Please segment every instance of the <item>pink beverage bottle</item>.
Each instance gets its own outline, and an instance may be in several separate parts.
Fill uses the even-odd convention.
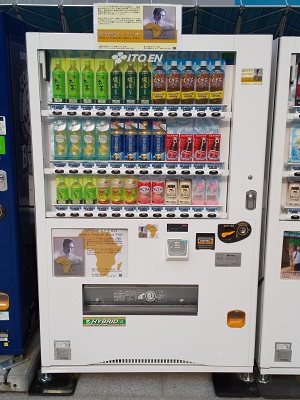
[[[138,186],[138,203],[143,205],[144,204],[150,204],[151,202],[151,193],[152,187],[151,182],[149,179],[145,178],[143,179],[139,179]]]
[[[204,205],[205,203],[205,180],[203,179],[194,179],[192,183],[192,204],[199,205]]]
[[[165,181],[162,179],[156,179],[152,181],[152,204],[164,204],[165,188]]]
[[[219,183],[217,179],[208,179],[206,182],[206,196],[205,204],[208,205],[218,205],[219,191]]]

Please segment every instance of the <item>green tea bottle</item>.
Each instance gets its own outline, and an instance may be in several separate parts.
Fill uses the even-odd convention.
[[[82,71],[82,83],[81,81],[82,87],[82,95],[83,103],[92,103],[94,100],[94,72],[92,68],[91,67],[91,60],[85,60],[85,66],[83,70]]]
[[[52,85],[53,99],[52,97],[53,102],[65,102],[66,97],[65,88],[65,72],[63,68],[62,67],[61,59],[56,59],[55,62],[55,67],[52,72]]]
[[[140,103],[149,104],[151,101],[151,73],[148,66],[148,62],[143,62],[142,67],[139,73],[139,99]]]
[[[87,204],[96,204],[97,202],[97,192],[95,184],[93,183],[93,179],[94,178],[90,177],[88,179],[87,177],[87,182],[84,187],[84,203]]]
[[[82,204],[83,200],[83,189],[78,177],[75,177],[71,180],[73,180],[73,182],[70,187],[70,196],[71,204]]]
[[[96,93],[97,103],[107,103],[109,94],[108,89],[108,72],[106,69],[105,64],[105,60],[99,60],[99,67],[96,72]]]
[[[60,176],[62,177],[57,178],[56,192],[56,200],[57,204],[67,204],[69,201],[69,190],[68,186],[65,181],[65,177],[64,176]]]
[[[79,101],[80,97],[80,88],[79,71],[76,66],[76,60],[70,60],[70,66],[67,72],[67,79],[68,99],[69,103],[76,103]]]
[[[114,64],[113,68],[110,73],[111,94],[111,99],[112,103],[116,103],[119,104],[122,102],[123,98],[123,77],[122,72],[119,66],[119,65],[114,62]]]
[[[125,102],[128,103],[136,103],[137,99],[137,73],[132,62],[129,62],[127,68],[125,72]]]

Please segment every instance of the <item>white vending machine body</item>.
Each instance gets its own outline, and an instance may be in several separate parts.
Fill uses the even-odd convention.
[[[299,105],[297,105],[296,93],[298,89],[299,75],[298,71],[300,48],[300,38],[284,37],[274,42],[274,80],[276,84],[273,121],[269,125],[269,129],[272,134],[272,139],[268,195],[267,199],[268,207],[265,230],[265,242],[259,290],[259,301],[257,335],[256,359],[261,374],[278,375],[298,375],[300,371],[300,355],[298,312],[300,276],[296,259],[300,233],[300,203],[296,197],[300,183],[299,176],[300,160],[297,151],[297,136],[300,128],[299,119]]]
[[[55,34],[39,33],[27,35],[31,117],[32,121],[41,327],[42,372],[202,372],[251,372],[253,367],[261,216],[271,61],[272,38],[268,36],[184,36],[184,52],[158,52],[167,66],[176,58],[178,66],[183,64],[182,60],[192,60],[193,69],[199,66],[201,57],[214,65],[216,59],[226,59],[224,97],[222,104],[180,104],[76,103],[52,102],[50,65],[58,57],[62,59],[104,58],[109,66],[115,51],[93,51],[93,34]],[[194,141],[199,133],[209,141],[211,137],[218,138],[220,159],[200,161],[180,159],[169,161],[163,157],[159,160],[107,159],[87,159],[86,153],[79,160],[57,159],[56,146],[64,141],[66,126],[74,120],[83,127],[89,119],[89,125],[108,120],[111,128],[113,119],[120,126],[130,119],[138,124],[140,138],[143,121],[148,120],[152,130],[152,147],[157,141],[154,124],[164,124],[167,146],[169,137],[184,141],[189,133]],[[97,187],[98,197],[95,204],[88,204],[86,191],[84,200],[76,203],[74,182],[77,186],[89,183]],[[149,177],[151,182],[139,189],[139,202],[135,199],[137,187],[128,186],[132,177],[139,178],[139,184]],[[62,192],[58,193],[60,182],[69,184],[70,199],[64,202]],[[115,184],[125,185],[124,198],[118,204],[120,192]],[[201,188],[206,188],[205,199],[197,201],[196,195]],[[103,204],[108,184],[111,191],[110,203]],[[147,188],[152,188],[152,204],[144,198]],[[75,253],[71,256],[62,254],[66,245]],[[162,204],[157,199],[157,194],[161,195],[163,188],[165,192]],[[125,146],[129,146],[129,133],[125,131]],[[216,196],[214,200],[210,197],[210,184]],[[64,127],[56,138],[57,126]],[[109,139],[116,141],[115,131]]]

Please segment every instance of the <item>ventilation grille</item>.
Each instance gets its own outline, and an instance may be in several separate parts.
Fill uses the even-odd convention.
[[[187,360],[173,359],[148,359],[150,358],[142,359],[144,358],[134,359],[127,358],[125,359],[117,359],[100,362],[100,364],[120,364],[125,365],[123,364],[138,365],[144,364],[153,365],[158,365],[165,364],[163,365],[170,364],[194,364],[194,362],[186,361]]]

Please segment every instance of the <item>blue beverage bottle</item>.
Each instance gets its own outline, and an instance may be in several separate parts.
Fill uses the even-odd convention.
[[[150,160],[151,158],[151,132],[148,125],[148,121],[142,121],[142,122],[139,126],[138,147],[138,156],[139,160],[146,161]]]
[[[111,158],[114,160],[123,160],[124,154],[124,135],[123,124],[118,122],[119,121],[112,121],[111,124]]]

